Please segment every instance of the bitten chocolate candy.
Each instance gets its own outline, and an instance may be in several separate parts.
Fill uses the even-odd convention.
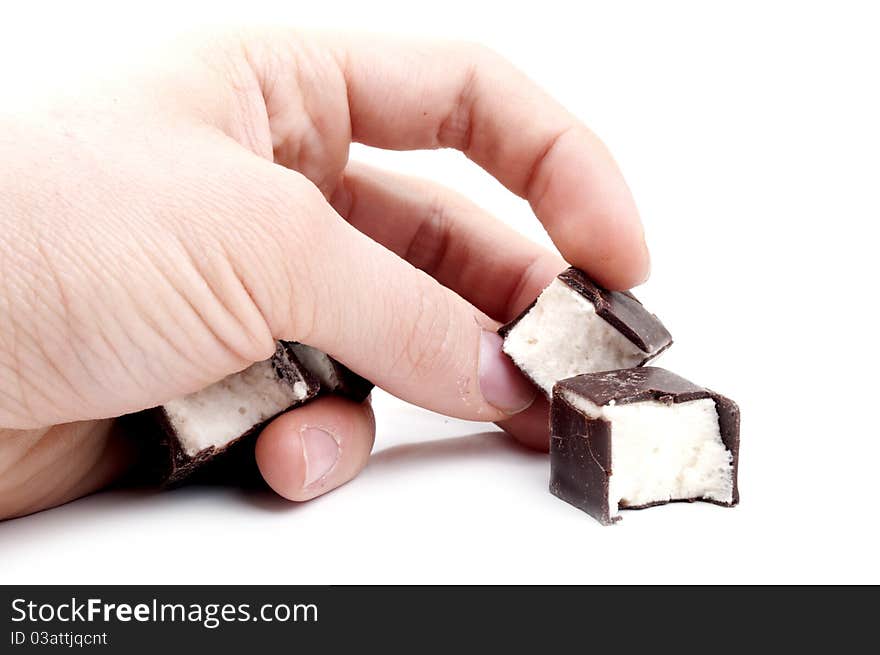
[[[526,375],[549,396],[556,381],[580,374],[641,366],[658,355],[672,344],[672,337],[656,316],[647,311],[631,293],[608,291],[592,281],[579,269],[569,268],[558,276],[520,316],[499,330],[499,334],[504,337],[503,350]]]
[[[271,419],[324,393],[336,393],[360,402],[368,396],[373,385],[324,353],[303,344],[279,341],[273,358],[254,364],[242,371],[229,376],[202,390],[171,401],[149,412],[163,428],[157,464],[158,474],[165,484],[173,484],[181,481],[235,445],[235,458],[253,456],[240,446],[242,441],[255,434]],[[235,469],[227,463],[227,469]]]
[[[554,386],[551,408],[551,493],[589,514],[605,525],[619,520],[619,508],[641,508],[677,501],[705,501],[725,506],[738,504],[737,472],[739,445],[739,409],[733,401],[660,368],[644,367],[582,375],[561,381]]]

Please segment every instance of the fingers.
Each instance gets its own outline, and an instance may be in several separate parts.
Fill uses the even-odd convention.
[[[287,270],[287,281],[262,283],[268,294],[251,282],[245,282],[267,317],[274,338],[302,341],[329,354],[388,391],[405,400],[440,413],[473,420],[497,421],[530,405],[536,391],[501,352],[496,323],[461,297],[345,222],[307,180],[284,168],[258,160],[266,188],[288,188],[287,198],[273,215],[299,213],[307,217],[308,230],[304,231],[295,219],[288,235],[280,232],[281,245],[252,252],[251,259],[235,266],[246,274]]]
[[[354,226],[464,297],[489,315],[502,321],[511,320],[567,265],[558,255],[530,241],[457,193],[428,181],[384,171],[356,162],[350,162],[340,185],[331,200],[338,211]],[[546,451],[549,443],[549,403],[540,395],[531,407],[497,424],[527,447]]]
[[[373,445],[375,434],[375,421],[369,401],[360,404],[335,396],[325,396],[276,418],[261,433],[256,444],[256,458],[261,474],[272,489],[285,498],[297,501],[308,500],[338,487],[355,477],[365,466]]]
[[[641,282],[648,274],[648,256],[637,211],[629,189],[605,146],[580,122],[502,58],[482,48],[466,44],[397,42],[387,39],[341,37],[333,35],[322,40],[334,52],[343,76],[352,139],[369,145],[398,149],[453,147],[462,151],[515,193],[527,199],[564,257],[611,288],[627,288]],[[256,57],[257,76],[266,79],[265,70],[295,69],[299,87],[311,85],[325,96],[325,113],[312,106],[309,115],[325,116],[340,107],[338,93],[327,92],[326,68],[313,65],[318,59],[305,46],[291,47],[304,37],[278,31],[265,38],[274,41],[273,57]],[[270,117],[282,111],[287,102],[302,105],[302,99],[292,92],[287,97],[272,84],[274,106],[268,107]],[[307,75],[314,68],[323,72],[311,75]]]
[[[349,223],[459,294],[491,317],[503,322],[510,320],[529,304],[552,279],[568,265],[559,255],[531,241],[457,193],[428,181],[384,171],[351,161],[332,199],[334,206]]]

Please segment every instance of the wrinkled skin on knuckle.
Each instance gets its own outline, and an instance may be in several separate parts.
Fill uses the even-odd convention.
[[[279,168],[267,176],[259,177],[254,186],[244,192],[238,200],[247,219],[230,228],[229,234],[236,244],[230,251],[235,260],[235,266],[274,338],[287,340],[308,341],[315,328],[315,309],[318,303],[317,281],[326,275],[326,267],[335,259],[330,211],[323,211],[324,198],[314,185],[297,174]]]
[[[242,251],[254,241],[250,234],[250,217],[247,211],[250,205],[243,197],[240,188],[249,184],[245,175],[232,164],[228,170],[214,170],[209,178],[199,176],[184,182],[185,190],[178,196],[185,201],[168,218],[171,243],[177,250],[180,266],[174,270],[184,278],[180,283],[187,291],[188,297],[199,307],[205,306],[204,318],[211,322],[211,330],[229,351],[246,363],[269,357],[274,350],[271,332],[238,261]]]
[[[438,125],[435,141],[438,146],[455,148],[471,158],[482,155],[481,146],[482,140],[480,132],[473,131],[481,109],[480,102],[481,92],[489,78],[507,74],[514,69],[512,64],[503,57],[483,44],[464,41],[453,41],[444,44],[448,52],[448,60],[456,62],[454,68],[459,72],[457,82],[457,94],[451,105],[445,109],[445,115]]]
[[[245,37],[243,43],[247,61],[260,89],[272,145],[272,160],[301,173],[314,183],[327,198],[333,192],[347,163],[351,134],[347,88],[344,73],[334,52],[318,39],[307,33],[279,29]]]
[[[232,190],[241,174],[235,170],[235,158],[228,158],[209,141],[196,140],[191,150],[203,150],[205,154],[187,157],[175,167],[175,174],[133,191],[132,218],[110,228],[131,234],[113,249],[128,251],[130,261],[144,273],[144,281],[129,281],[125,290],[136,306],[135,316],[139,316],[167,342],[166,354],[185,362],[191,379],[201,367],[205,384],[272,353],[271,337],[263,319],[234,270],[229,251],[220,234],[233,217],[241,220]],[[109,258],[120,253],[101,253]],[[168,329],[179,325],[180,330]]]

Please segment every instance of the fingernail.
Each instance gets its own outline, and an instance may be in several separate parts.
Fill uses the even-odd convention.
[[[301,432],[302,450],[305,463],[305,475],[304,488],[312,485],[323,478],[331,471],[339,457],[339,447],[337,442],[330,433],[322,429],[314,427],[304,427]]]
[[[508,414],[515,414],[529,407],[536,397],[536,390],[518,370],[508,356],[502,352],[502,338],[496,333],[483,330],[481,337],[479,365],[479,384],[484,399],[491,405]]]
[[[643,284],[649,279],[651,272],[651,260],[650,253],[646,244],[644,247],[644,269],[643,273],[642,278],[639,284]]]
[[[643,274],[639,283],[642,284],[649,279],[651,272],[651,258],[647,243],[644,227],[642,227],[642,240],[643,262]]]

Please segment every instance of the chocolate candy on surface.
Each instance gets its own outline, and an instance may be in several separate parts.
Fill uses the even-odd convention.
[[[551,493],[591,515],[603,524],[610,524],[620,519],[619,509],[645,507],[679,501],[704,501],[730,507],[738,503],[737,473],[739,449],[739,409],[733,401],[660,368],[643,367],[581,375],[561,381],[554,386],[551,410]]]

